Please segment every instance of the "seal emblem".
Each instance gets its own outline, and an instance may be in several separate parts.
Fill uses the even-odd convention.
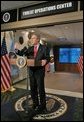
[[[3,20],[4,22],[8,22],[10,19],[10,15],[7,11],[3,16]]]
[[[26,58],[21,56],[19,56],[18,58],[17,56],[16,63],[19,68],[23,68],[26,64]]]
[[[68,107],[66,102],[61,98],[56,96],[57,95],[51,94],[47,94],[46,96],[47,100],[46,98],[46,103],[47,113],[38,114],[32,118],[35,120],[47,120],[54,119],[58,117],[63,115],[67,110],[67,106]],[[23,104],[26,99],[26,96],[23,96],[23,97],[17,100],[15,104],[15,110],[18,111],[25,111]],[[30,102],[28,104],[30,108],[32,106],[32,102]],[[29,101],[31,101],[31,97],[29,94]]]

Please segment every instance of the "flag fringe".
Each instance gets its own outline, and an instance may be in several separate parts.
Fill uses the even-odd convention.
[[[16,90],[12,85],[10,88],[3,90],[1,90],[1,93],[4,93],[8,91],[12,92]]]
[[[16,90],[12,85],[8,91],[12,92]]]

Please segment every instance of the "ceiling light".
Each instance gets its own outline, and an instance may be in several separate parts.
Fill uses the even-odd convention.
[[[65,29],[68,29],[68,26],[65,26]]]

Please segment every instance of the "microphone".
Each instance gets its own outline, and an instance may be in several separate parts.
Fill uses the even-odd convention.
[[[17,54],[18,53],[18,49],[15,49],[15,53]]]
[[[22,50],[16,49],[15,48],[15,53],[18,55],[22,56],[25,55],[26,51],[27,53],[27,48],[25,46]]]

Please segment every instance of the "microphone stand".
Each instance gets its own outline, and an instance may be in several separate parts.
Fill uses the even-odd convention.
[[[26,66],[27,70],[26,68],[27,72],[27,88],[25,89],[27,89],[26,102],[26,103],[23,115],[21,117],[23,116],[22,120],[23,118],[24,120],[26,116],[27,121],[28,120],[32,119],[33,115],[35,115],[35,114],[32,108],[29,108],[29,87],[28,89],[29,85],[29,80],[30,82],[29,73],[29,66],[27,64]],[[27,58],[26,59],[27,61]]]
[[[25,113],[28,114],[29,113],[29,109],[28,105],[29,101],[29,88],[28,90],[29,82],[29,78],[30,80],[29,75],[29,68],[26,63],[27,76],[27,86],[26,90],[27,90],[26,102],[25,109]],[[18,50],[16,48],[15,53],[16,57],[17,56]],[[25,48],[24,50],[24,54],[26,52]],[[26,56],[26,60],[27,62],[27,58]]]
[[[25,109],[24,110],[27,115],[29,113],[29,109],[28,105],[29,101],[29,89],[28,89],[30,77],[29,79],[29,68],[26,63],[27,76],[27,86],[26,90],[27,90],[26,102]],[[17,55],[17,53],[15,52],[16,57]],[[27,62],[27,57],[26,60]],[[17,51],[17,50],[16,49],[16,51]]]
[[[27,90],[26,103],[26,107],[25,105],[26,109],[25,107],[25,113],[28,114],[29,114],[29,108],[30,110],[29,105],[29,87],[28,89],[29,85],[29,80],[30,82],[29,73],[29,67],[26,63],[26,69],[27,67],[26,71],[27,69],[27,85],[26,90]],[[26,52],[24,49],[24,54]],[[26,56],[26,60],[27,62],[27,58]]]
[[[34,117],[36,115],[35,111],[31,108],[29,106],[29,83],[30,79],[29,72],[29,66],[27,66],[27,89],[26,100],[25,111],[24,120],[26,118],[28,121],[33,119],[33,115]]]
[[[26,106],[25,113],[28,114],[29,112],[29,88],[28,90],[29,84],[29,67],[27,65],[27,89],[26,87],[27,91],[26,102]]]

